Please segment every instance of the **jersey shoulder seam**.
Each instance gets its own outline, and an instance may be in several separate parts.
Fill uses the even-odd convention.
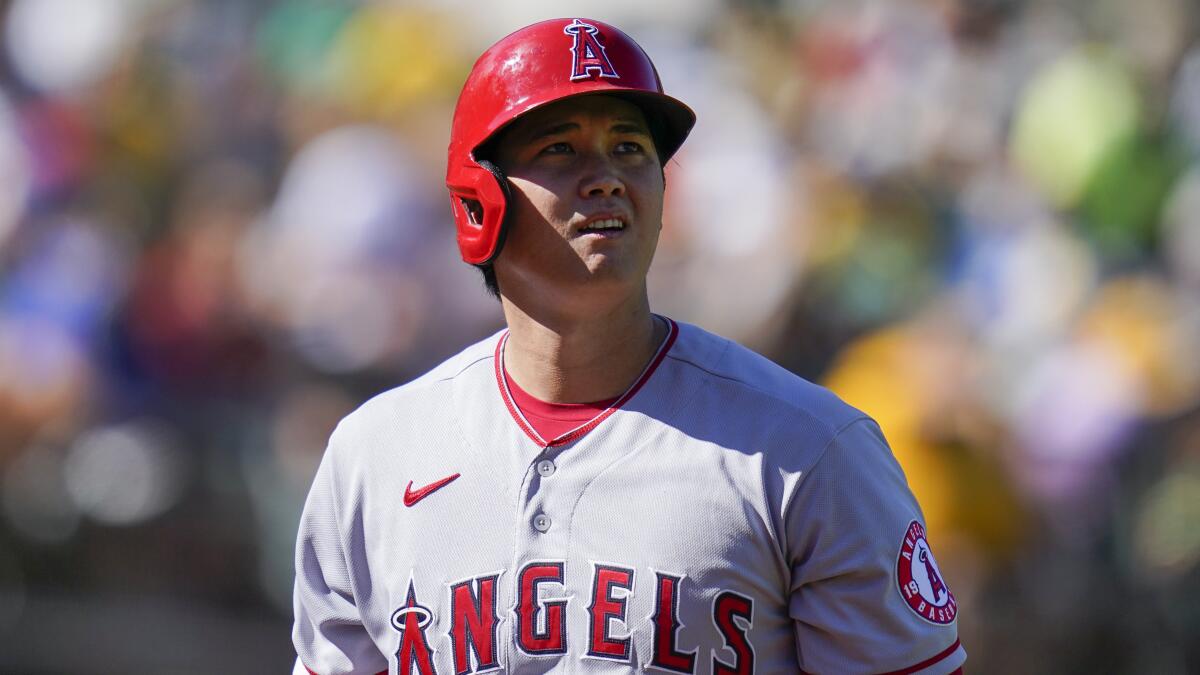
[[[481,362],[490,360],[495,357],[490,354],[483,354],[465,363],[460,367],[450,372],[440,375],[434,376],[435,370],[394,388],[388,391],[396,391],[409,388],[418,389],[424,387],[442,383],[456,379],[468,370],[474,367]]]
[[[827,454],[830,446],[836,441],[851,427],[861,422],[874,422],[873,418],[861,412],[860,415],[838,426],[827,441],[823,444],[811,466],[801,480],[797,482],[796,486],[791,495],[786,498],[782,514],[785,515],[790,512],[792,503],[798,494],[805,479],[815,471]]]
[[[494,354],[483,354],[478,357],[466,363],[451,374],[444,375],[434,380],[436,382],[441,382],[454,379],[461,375],[467,370],[473,367],[480,362],[494,359]]]
[[[861,422],[875,422],[870,416],[863,413],[839,426],[821,448],[812,464],[796,483],[792,491],[783,501],[782,509],[779,513],[781,527],[776,539],[780,554],[784,560],[788,559],[787,552],[792,544],[785,539],[790,534],[787,526],[788,516],[809,475],[813,473],[827,454],[830,447],[837,439],[851,427]]]
[[[713,377],[733,383],[751,390],[820,421],[831,434],[830,441],[849,425],[860,419],[869,418],[866,414],[859,411],[859,415],[835,429],[830,425],[824,422],[824,419],[812,413],[801,404],[781,397],[774,393],[745,380],[715,371],[690,359],[668,355],[668,358],[691,366]],[[802,382],[819,387],[819,385],[812,383],[785,369],[791,375]]]

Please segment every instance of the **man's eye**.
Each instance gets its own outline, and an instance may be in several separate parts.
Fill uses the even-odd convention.
[[[638,153],[644,152],[644,148],[640,143],[632,141],[625,141],[616,145],[616,152],[621,154]]]
[[[541,152],[541,154],[566,154],[572,151],[570,144],[563,142],[558,142],[546,146]]]

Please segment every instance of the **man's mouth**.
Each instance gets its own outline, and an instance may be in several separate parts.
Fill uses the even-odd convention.
[[[614,233],[619,232],[625,229],[626,225],[622,219],[616,218],[603,218],[587,223],[584,227],[579,230],[580,234],[605,233]]]

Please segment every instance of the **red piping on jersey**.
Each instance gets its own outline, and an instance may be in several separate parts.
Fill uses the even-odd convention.
[[[584,403],[551,403],[535,398],[520,387],[506,370],[504,376],[511,396],[515,405],[519,409],[527,423],[543,438],[552,438],[574,429],[610,407],[619,398],[615,396],[599,401]]]
[[[306,666],[304,666],[306,671],[311,675],[318,675],[317,673]],[[378,672],[376,675],[388,675],[388,670]]]
[[[522,431],[536,443],[543,447],[554,447],[574,441],[589,432],[610,416],[638,392],[649,379],[669,351],[678,335],[678,326],[673,320],[663,317],[668,325],[668,334],[650,362],[631,386],[606,409],[582,425],[555,438],[548,441],[542,438],[525,418],[513,400],[504,373],[503,350],[509,335],[507,330],[497,343],[494,360],[496,381],[503,400],[512,417]]]
[[[960,647],[960,640],[956,639],[954,643],[942,652],[926,660],[903,669],[879,674],[880,675],[910,675],[931,666],[944,659],[952,655]],[[949,675],[961,675],[962,669],[960,668]],[[807,671],[800,670],[801,675],[812,675]]]
[[[960,645],[960,640],[956,638],[955,642],[942,652],[926,660],[904,669],[881,674],[882,675],[909,675],[929,667],[955,653]]]

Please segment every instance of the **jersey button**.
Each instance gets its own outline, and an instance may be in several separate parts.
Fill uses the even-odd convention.
[[[533,518],[533,524],[536,530],[540,532],[546,532],[550,529],[552,522],[550,518],[544,514],[539,514]]]
[[[548,459],[540,460],[536,465],[536,469],[539,475],[543,477],[548,477],[554,474],[556,468],[554,462]]]

